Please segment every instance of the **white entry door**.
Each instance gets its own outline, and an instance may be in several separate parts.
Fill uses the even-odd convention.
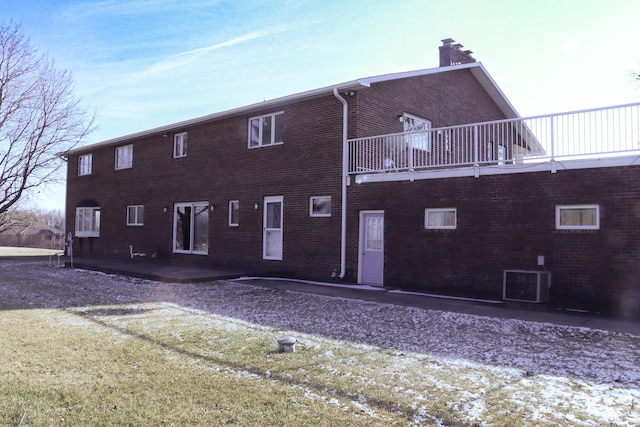
[[[359,283],[379,286],[383,286],[384,262],[384,211],[362,211],[360,214],[359,272]]]
[[[283,254],[283,196],[270,196],[264,198],[263,236],[263,259],[282,260]]]

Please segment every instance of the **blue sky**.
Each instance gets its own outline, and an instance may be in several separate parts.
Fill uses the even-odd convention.
[[[87,144],[260,101],[364,77],[438,66],[439,40],[450,37],[474,52],[522,117],[640,101],[640,84],[631,81],[630,71],[640,71],[640,3],[636,0],[510,0],[396,0],[392,1],[338,0],[303,1],[129,0],[80,1],[74,0],[1,0],[0,19],[20,24],[25,35],[43,52],[47,52],[59,68],[69,69],[75,77],[76,92],[86,107],[96,111],[98,130],[86,140]],[[64,208],[64,186],[52,186],[35,196],[33,203],[45,208],[60,209]]]

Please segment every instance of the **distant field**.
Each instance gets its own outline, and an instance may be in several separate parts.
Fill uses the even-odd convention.
[[[17,247],[12,247],[0,246],[0,257],[21,257],[44,256],[48,256],[54,254],[59,251],[48,249],[33,248]]]

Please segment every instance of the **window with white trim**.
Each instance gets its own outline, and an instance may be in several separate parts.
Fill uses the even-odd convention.
[[[429,208],[425,210],[425,229],[457,229],[457,208]]]
[[[86,154],[84,155],[80,155],[78,158],[78,175],[81,176],[86,175],[90,175],[92,172],[92,154]]]
[[[284,125],[284,112],[279,112],[270,114],[249,118],[248,144],[248,148],[253,148],[272,145],[281,144],[283,143]]]
[[[561,230],[598,230],[600,227],[600,218],[599,205],[595,204],[586,204],[582,205],[556,205],[556,229]]]
[[[237,200],[230,200],[229,203],[229,210],[228,225],[231,226],[239,226],[239,201]]]
[[[182,132],[184,133],[179,133],[174,135],[174,142],[173,157],[175,158],[186,157],[187,153],[187,132]]]
[[[133,149],[133,144],[117,147],[115,153],[115,170],[130,168],[132,167]]]
[[[403,121],[404,132],[408,134],[405,135],[405,141],[410,148],[415,148],[427,151],[431,151],[431,133],[432,123],[431,121],[420,117],[405,113],[402,117]]]
[[[127,208],[127,226],[142,226],[144,223],[144,205],[128,205]]]
[[[312,217],[331,217],[331,196],[312,196],[310,198],[309,215]]]
[[[99,237],[100,227],[100,207],[78,207],[76,210],[76,222],[75,233],[76,237]]]

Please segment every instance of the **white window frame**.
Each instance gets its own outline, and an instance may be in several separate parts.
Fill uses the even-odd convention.
[[[239,200],[230,200],[229,203],[228,224],[231,227],[235,227],[239,226]],[[234,223],[233,214],[235,211],[236,213],[236,219]]]
[[[91,175],[92,171],[92,154],[90,153],[88,154],[80,155],[78,158],[78,176]]]
[[[187,157],[187,132],[182,132],[174,135],[173,156],[175,158]]]
[[[265,196],[263,203],[263,259],[268,260],[283,260],[284,244],[284,215],[284,196]],[[279,218],[280,221],[279,226],[270,227],[268,219],[269,217],[269,211],[268,206],[273,203],[275,204],[280,203]],[[270,241],[276,243],[276,247],[279,251],[269,253],[269,235],[276,237]]]
[[[425,221],[424,225],[425,229],[445,229],[449,230],[453,229],[457,229],[457,208],[426,208],[425,211]],[[446,224],[438,225],[430,224],[430,215],[446,214],[447,213],[453,213],[454,223],[452,224]]]
[[[600,230],[600,208],[598,204],[581,204],[579,205],[556,205],[556,229],[561,230]],[[561,223],[562,215],[562,210],[589,210],[591,209],[595,210],[595,224],[589,225],[567,225]]]
[[[126,213],[126,220],[127,226],[144,226],[144,205],[128,205]]]
[[[331,196],[311,196],[309,206],[309,217],[331,217],[331,203],[332,199]],[[328,212],[322,212],[318,209],[324,205],[319,205],[316,203],[321,201],[328,202]]]
[[[210,236],[209,232],[210,220],[209,214],[210,208],[209,202],[204,201],[200,202],[190,202],[174,203],[173,242],[173,253],[178,253],[200,255],[208,255],[209,251],[209,240]],[[190,208],[189,227],[189,247],[186,249],[176,249],[177,235],[177,230],[178,210],[181,208]],[[196,209],[200,209],[203,214],[203,209],[207,212],[206,219],[207,223],[206,236],[206,250],[200,250],[195,245],[197,240],[196,235],[198,231],[196,225]]]
[[[118,170],[132,168],[133,156],[133,144],[130,144],[121,146],[115,148],[115,169]]]
[[[282,135],[285,129],[281,129],[278,133],[276,123],[279,118],[281,126],[284,126],[284,112],[282,111],[277,112],[249,118],[248,123],[248,148],[256,148],[275,145],[279,145],[284,143],[283,138],[277,139],[278,134]],[[262,134],[264,133],[265,122],[268,118],[271,122],[270,135],[266,136]],[[254,122],[257,126],[257,135],[254,131]],[[266,142],[265,139],[269,139]]]
[[[431,133],[429,132],[432,128],[432,124],[431,120],[406,113],[402,115],[403,127],[403,131],[408,134],[405,135],[405,141],[409,147],[422,150],[427,152],[431,152]],[[412,132],[417,132],[414,134],[410,133]]]
[[[99,237],[100,233],[100,207],[76,207],[75,231],[75,235],[80,238],[89,237]],[[84,220],[88,217],[88,221]]]

